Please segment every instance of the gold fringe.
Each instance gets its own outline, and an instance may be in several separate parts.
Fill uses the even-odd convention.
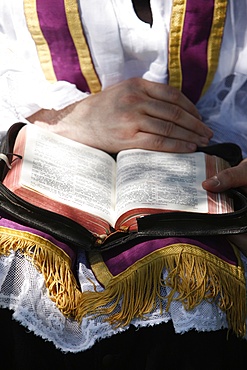
[[[94,291],[81,293],[71,269],[71,262],[68,255],[51,242],[39,236],[26,232],[0,227],[0,256],[7,256],[12,251],[18,251],[33,264],[44,277],[45,282],[50,298],[65,316],[80,321],[86,316],[93,317],[106,314],[108,323],[116,327],[128,325],[134,317],[145,319],[145,315],[150,313],[158,304],[162,313],[162,304],[165,299],[167,303],[166,311],[168,311],[172,301],[177,300],[181,301],[187,311],[196,307],[203,300],[217,303],[222,311],[226,313],[229,329],[233,331],[239,336],[245,336],[246,304],[246,293],[244,272],[241,266],[232,266],[198,247],[187,244],[175,244],[152,253],[137,262],[125,271],[116,277],[112,276],[104,263],[100,254],[95,252],[90,254],[89,258],[97,278],[99,271],[104,280],[105,290],[101,292]],[[166,297],[161,297],[161,286],[169,287],[170,291]],[[166,279],[162,281],[162,272],[165,266],[169,274]]]
[[[1,228],[0,239],[0,256],[8,256],[11,251],[18,251],[36,267],[39,272],[43,275],[50,299],[55,303],[58,308],[65,316],[74,317],[76,316],[76,309],[81,299],[81,293],[78,288],[76,280],[71,270],[70,258],[67,254],[52,243],[42,237],[26,232],[19,231],[6,228]]]
[[[94,313],[98,315],[107,315],[109,323],[116,326],[128,325],[134,317],[145,319],[145,315],[152,311],[158,303],[161,308],[163,300],[167,300],[166,310],[168,311],[172,301],[177,300],[181,302],[186,310],[192,310],[204,300],[217,303],[222,311],[226,313],[229,329],[234,331],[239,336],[245,335],[246,306],[246,291],[244,274],[241,266],[232,266],[198,247],[187,244],[175,244],[155,252],[139,261],[125,271],[119,276],[109,278],[109,269],[108,273],[108,280],[105,285],[105,290],[101,292],[92,292],[84,293],[84,299],[81,303],[78,315],[83,316]],[[96,265],[95,274],[100,270],[101,276],[107,276],[104,271],[106,267],[99,254],[93,253],[90,257],[92,266]],[[161,297],[160,291],[162,286],[167,286],[171,290],[166,297]],[[166,279],[162,280],[162,272],[165,266],[169,274]]]

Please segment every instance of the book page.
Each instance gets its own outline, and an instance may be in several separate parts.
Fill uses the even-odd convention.
[[[30,188],[60,202],[67,204],[73,207],[93,214],[103,218],[110,223],[112,223],[113,210],[115,205],[115,160],[109,155],[101,151],[81,144],[65,138],[56,134],[52,134],[43,129],[27,126],[27,144],[25,148],[24,158],[21,177],[20,181],[23,186]],[[27,158],[31,158],[28,162]]]
[[[117,174],[117,205],[116,209],[117,217],[131,209],[136,208],[150,208],[177,211],[208,212],[207,192],[202,187],[202,181],[206,179],[205,160],[205,155],[201,153],[180,154],[155,152],[135,149],[121,152],[118,156],[117,161],[118,165]]]
[[[217,213],[217,214],[233,212],[234,208],[233,200],[224,192],[218,193],[214,193],[208,192],[209,212],[210,213]],[[225,169],[230,167],[229,163],[227,162],[223,159],[219,157],[213,155],[209,155],[207,156],[206,157],[206,168],[207,178],[209,178],[220,172]]]

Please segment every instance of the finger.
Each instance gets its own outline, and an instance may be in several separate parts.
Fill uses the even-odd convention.
[[[131,148],[137,148],[149,150],[162,151],[166,152],[187,153],[193,152],[197,149],[197,145],[194,143],[188,142],[181,140],[168,138],[163,136],[142,132],[138,132],[135,136],[132,141],[124,144]]]
[[[209,139],[213,136],[212,130],[205,125],[201,120],[201,118],[195,107],[182,93],[177,90],[166,85],[158,84],[154,84],[153,87],[152,94],[149,95],[150,99],[146,99],[140,100],[137,104],[138,107],[142,112],[151,117],[155,117],[162,120],[175,123],[178,125]],[[159,94],[155,94],[154,91],[159,91]],[[169,91],[173,91],[173,93],[166,93]],[[163,91],[163,94],[160,93]]]
[[[179,106],[165,102],[153,101],[149,101],[149,104],[146,105],[146,110],[147,114],[165,121],[172,122],[179,126],[191,131],[203,137],[210,139],[213,134],[212,130],[205,125],[202,121],[195,117]]]
[[[164,102],[168,102],[174,105],[178,105],[179,106],[186,111],[200,120],[201,120],[201,117],[198,111],[193,103],[181,92],[177,89],[171,86],[159,83],[152,82],[143,80],[145,81],[145,83],[146,93],[151,97],[157,100],[163,101]]]
[[[247,187],[247,162],[246,160],[241,162],[238,166],[226,169],[222,171],[215,176],[206,180],[202,183],[203,188],[204,188],[209,191],[216,192],[220,192],[233,188],[241,187],[245,189],[246,191]]]
[[[183,127],[175,124],[172,122],[163,121],[159,119],[149,118],[151,117],[146,117],[146,119],[142,119],[139,123],[139,131],[162,136],[166,138],[175,139],[188,142],[193,143],[199,146],[204,146],[208,145],[209,139],[208,137],[200,135],[193,131]]]

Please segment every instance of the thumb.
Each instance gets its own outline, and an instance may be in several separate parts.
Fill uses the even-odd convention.
[[[215,192],[220,192],[225,191],[231,188],[243,187],[247,189],[247,161],[245,160],[238,165],[239,166],[228,168],[220,172],[216,175],[210,178],[205,180],[202,184],[203,188],[208,191]]]

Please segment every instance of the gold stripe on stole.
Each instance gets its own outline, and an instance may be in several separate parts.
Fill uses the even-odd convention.
[[[97,75],[94,68],[91,57],[89,49],[86,41],[82,27],[79,13],[78,8],[77,1],[73,0],[64,0],[68,25],[70,32],[72,38],[79,58],[80,67],[90,89],[91,93],[98,93],[101,89],[101,84]]]
[[[186,10],[187,0],[174,0],[173,5],[170,28],[169,51],[168,63],[169,69],[169,84],[181,90],[182,88],[182,72],[180,54],[185,14]],[[223,36],[227,7],[227,0],[215,0],[212,26],[210,36],[208,42],[207,57],[208,69],[206,81],[201,95],[203,95],[210,85],[214,77],[214,75],[217,69],[221,45]]]
[[[212,82],[217,68],[220,52],[223,35],[226,15],[227,11],[227,0],[216,0],[215,3],[214,14],[213,19],[214,19],[209,39],[208,44],[208,72],[207,77],[204,88],[203,87],[202,95],[204,94]]]
[[[36,0],[24,0],[24,11],[28,28],[35,43],[41,65],[46,78],[50,82],[56,82],[57,80],[54,70],[50,51],[49,47],[43,34],[41,30],[37,13]]]
[[[173,4],[173,8],[171,18],[170,29],[169,52],[168,62],[169,66],[169,84],[181,90],[182,88],[182,73],[180,55],[180,51],[183,28],[187,0],[174,0]]]

